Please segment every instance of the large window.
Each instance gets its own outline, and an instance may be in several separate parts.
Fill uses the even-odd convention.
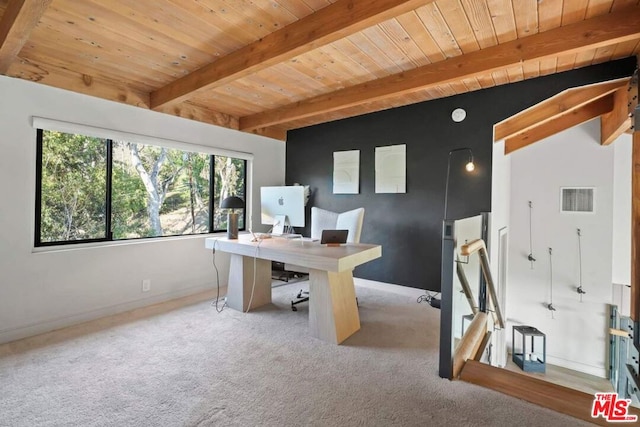
[[[37,180],[35,245],[40,246],[73,243],[209,233],[226,230],[226,212],[219,208],[221,201],[233,194],[245,200],[246,180],[246,160],[144,144],[39,129],[37,133]],[[240,217],[240,228],[244,229],[245,217],[243,208]]]

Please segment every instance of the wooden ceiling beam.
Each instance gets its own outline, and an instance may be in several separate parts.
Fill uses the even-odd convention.
[[[79,93],[143,108],[149,108],[149,96],[147,92],[136,90],[123,83],[73,71],[45,63],[26,60],[19,57],[13,63],[7,72],[7,76],[19,78]],[[200,106],[186,102],[179,105],[163,110],[164,113],[233,129],[238,129],[238,118],[210,110]]]
[[[505,139],[505,154],[509,154],[543,139],[602,115],[611,112],[614,106],[614,93],[605,97],[597,99],[592,102],[575,109],[569,111],[550,120],[529,129],[510,138]]]
[[[0,74],[5,74],[27,41],[31,32],[35,27],[52,0],[9,0],[8,4],[0,21]]]
[[[287,137],[287,129],[283,127],[275,126],[270,127],[257,129],[250,131],[252,133],[263,136],[278,140],[285,142]]]
[[[610,144],[626,131],[631,128],[631,122],[630,111],[636,107],[629,101],[628,94],[631,89],[630,85],[616,91],[613,95],[614,99],[614,106],[612,111],[601,116],[601,144],[606,145]]]
[[[299,55],[346,37],[359,31],[418,8],[436,0],[339,0],[334,3],[281,29],[270,34],[151,93],[151,108],[155,110],[163,106],[176,104],[189,98],[194,92],[218,87]]]
[[[512,138],[516,135],[529,129],[540,125],[572,110],[580,107],[595,100],[627,87],[628,78],[609,82],[569,89],[563,92],[513,116],[497,124],[494,130],[494,141]]]
[[[201,122],[215,125],[231,129],[239,130],[239,118],[234,116],[212,110],[202,105],[198,105],[187,101],[173,106],[167,106],[157,110],[159,112]]]
[[[477,76],[524,63],[600,47],[640,38],[640,7],[632,7],[622,11],[600,16],[487,48],[382,78],[304,100],[275,109],[240,118],[240,129],[245,130],[274,125],[343,109],[365,103],[435,87],[439,85]]]
[[[119,102],[148,109],[149,101],[148,93],[133,89],[124,84],[102,78],[97,78],[91,75],[77,72],[57,66],[18,57],[10,67],[6,74],[9,76],[43,84],[74,92]]]
[[[633,121],[639,103],[638,80],[638,68],[630,80],[626,93],[620,92],[616,101],[616,107],[611,115],[606,115],[602,117],[601,130],[601,140],[602,144],[607,144],[613,142],[622,132],[626,132],[632,134],[634,130]],[[640,56],[638,56],[638,63],[640,63]]]

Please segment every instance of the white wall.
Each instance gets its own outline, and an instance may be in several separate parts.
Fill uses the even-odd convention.
[[[614,143],[614,170],[613,217],[613,226],[612,281],[619,284],[630,285],[631,275],[631,217],[631,196],[632,190],[631,185],[632,163],[632,135],[623,133]]]
[[[504,265],[500,263],[499,254],[500,245],[499,241],[501,232],[509,233],[511,177],[511,157],[504,154],[505,141],[499,141],[493,144],[492,165],[492,199],[491,203],[492,209],[490,219],[489,252],[491,263],[491,269],[499,301],[504,319],[508,318],[508,308],[506,297],[508,290],[507,278],[500,274],[501,270],[507,271],[508,260],[503,260]],[[496,331],[492,335],[493,349],[492,365],[504,367],[507,361],[506,335],[510,328]]]
[[[215,285],[215,276],[209,251],[204,250],[204,236],[143,240],[131,242],[104,244],[93,247],[69,247],[34,253],[34,227],[36,132],[31,125],[32,116],[36,116],[195,144],[253,153],[252,173],[254,190],[263,185],[280,185],[284,184],[285,146],[283,142],[192,121],[23,81],[0,76],[0,343],[120,311],[208,289]],[[259,191],[252,191],[253,225],[260,225]],[[143,294],[140,289],[142,279],[152,279],[151,291]],[[227,269],[224,256],[217,256],[223,280]]]
[[[547,335],[547,359],[549,363],[604,377],[606,373],[607,348],[607,307],[612,295],[612,274],[613,222],[615,145],[602,147],[599,143],[599,120],[594,120],[579,126],[572,128],[511,154],[511,196],[509,270],[507,300],[510,324],[522,324],[536,327]],[[559,213],[560,186],[596,186],[596,214],[573,214]],[[579,279],[579,265],[577,227],[582,231],[582,284],[587,293],[581,301],[576,290]],[[532,270],[527,257],[529,250],[529,212],[528,201],[532,201],[533,254],[537,259]],[[553,248],[553,304],[557,310],[553,314],[545,307],[550,301],[550,270],[549,247]]]
[[[621,316],[630,316],[631,300],[630,290],[631,270],[631,210],[631,203],[632,187],[631,183],[632,165],[632,135],[624,134],[616,140],[614,147],[614,175],[613,216],[612,273],[613,290],[612,303],[616,305]]]

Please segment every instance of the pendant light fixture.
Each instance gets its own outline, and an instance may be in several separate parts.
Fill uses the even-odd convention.
[[[579,280],[577,290],[578,295],[579,293],[580,302],[582,302],[582,295],[587,293],[586,292],[583,288],[582,283],[582,265],[581,244],[581,231],[579,227],[577,230],[578,239],[578,243],[579,265]]]
[[[532,202],[530,201],[528,202],[529,208],[529,244],[530,250],[527,259],[530,261],[532,270],[534,267],[534,263],[536,260],[533,255],[532,252]]]
[[[550,263],[549,261],[550,281],[550,298],[548,306],[547,304],[547,309],[552,312],[551,313],[552,319],[554,319],[554,313],[556,310],[554,306],[553,305],[553,279],[552,258],[552,248],[549,248],[548,253],[549,251],[549,257]]]

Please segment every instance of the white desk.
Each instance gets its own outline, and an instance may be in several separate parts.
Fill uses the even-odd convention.
[[[286,239],[272,238],[252,243],[250,235],[240,235],[238,240],[230,240],[226,238],[207,238],[205,242],[206,248],[231,253],[231,261],[227,297],[227,305],[236,310],[245,311],[271,303],[271,261],[289,263],[309,268],[310,282],[309,325],[312,336],[337,345],[360,329],[360,324],[352,272],[353,268],[381,256],[381,246],[368,244],[348,244],[337,247],[328,247],[317,242],[302,241],[298,239]],[[254,262],[255,264],[255,286],[253,298],[249,307],[254,279]]]

